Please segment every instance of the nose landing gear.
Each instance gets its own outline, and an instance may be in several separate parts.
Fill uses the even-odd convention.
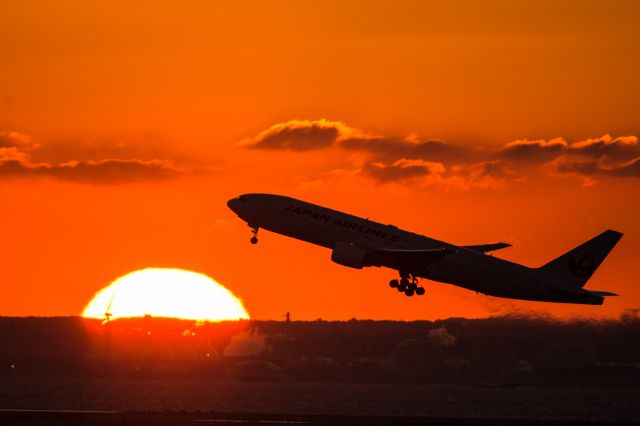
[[[255,244],[254,245],[258,243],[258,240],[257,235],[259,230],[259,226],[248,225],[252,228],[252,231],[253,235],[250,240],[251,244]]]
[[[425,290],[424,287],[418,285],[418,279],[414,275],[401,272],[401,280],[394,279],[389,282],[390,287],[396,289],[400,292],[405,294],[408,298],[415,294],[421,296],[425,294]]]

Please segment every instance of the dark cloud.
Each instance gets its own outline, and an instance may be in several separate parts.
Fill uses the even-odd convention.
[[[306,151],[327,148],[337,145],[346,150],[365,152],[380,161],[393,162],[402,158],[419,158],[428,161],[441,161],[458,162],[463,161],[471,155],[473,150],[460,145],[438,140],[421,140],[413,135],[405,139],[376,136],[348,126],[342,122],[323,120],[293,120],[274,125],[254,137],[242,141],[242,145],[252,148],[275,150]]]
[[[623,162],[640,155],[640,147],[637,143],[637,136],[626,136],[614,138],[609,135],[571,143],[561,138],[552,139],[548,141],[544,140],[531,141],[525,140],[513,141],[497,152],[499,157],[516,163],[543,164],[566,155],[595,159],[603,159],[616,162]]]
[[[349,138],[341,141],[339,145],[344,149],[362,151],[372,154],[378,159],[386,161],[392,161],[401,158],[418,158],[428,161],[445,161],[453,163],[457,163],[462,162],[473,156],[473,150],[459,145],[438,140],[419,140],[415,137],[411,137],[406,139],[400,139],[376,137],[369,138]]]
[[[0,148],[15,148],[30,149],[34,148],[32,140],[30,136],[17,132],[0,132]]]
[[[616,167],[609,169],[609,174],[622,177],[635,177],[640,178],[640,157],[639,157],[624,163],[620,164],[619,163]]]
[[[389,165],[379,162],[374,162],[366,163],[362,170],[363,173],[381,183],[406,180],[416,178],[424,177],[444,172],[444,166],[439,163],[430,163],[421,161],[401,159]]]
[[[470,165],[468,169],[469,174],[476,177],[481,177],[504,178],[516,176],[517,174],[516,170],[510,162],[502,160],[489,160]]]
[[[306,151],[327,148],[333,145],[344,132],[349,133],[350,129],[342,123],[323,120],[312,121],[300,120],[293,120],[288,122],[277,124],[262,132],[254,138],[248,140],[244,142],[247,146],[258,149],[277,150]]]
[[[150,160],[165,158],[177,159],[175,150],[171,148],[176,144],[170,140],[149,132],[135,136],[128,136],[126,141],[113,137],[104,137],[72,138],[72,137],[49,139],[32,152],[33,162],[48,162],[61,163],[71,161],[99,161],[105,159],[127,159]]]
[[[501,146],[485,146],[453,143],[435,139],[422,139],[414,135],[404,138],[373,135],[339,122],[323,120],[293,120],[273,126],[243,143],[249,147],[276,150],[305,151],[336,147],[363,155],[347,158],[353,169],[382,183],[412,180],[425,177],[438,177],[435,181],[447,184],[462,182],[461,187],[479,186],[484,187],[502,186],[507,182],[549,173],[556,174],[568,173],[588,178],[595,175],[618,177],[640,177],[639,169],[640,147],[636,135],[615,137],[608,135],[571,143],[562,137],[548,140],[516,140]]]
[[[587,176],[598,174],[600,168],[597,161],[589,160],[579,160],[569,161],[563,160],[557,162],[555,170],[560,173],[569,173]]]
[[[0,161],[0,177],[46,177],[61,180],[82,183],[102,184],[107,185],[143,181],[154,181],[170,179],[178,176],[182,173],[169,162],[157,160],[146,161],[134,160],[120,160],[110,159],[109,160],[82,162],[74,162],[59,164],[50,164],[46,163],[32,164],[25,161],[15,160]]]
[[[508,160],[513,162],[535,164],[541,164],[552,160],[565,152],[568,146],[565,140],[557,138],[548,141],[542,140],[534,141],[522,140],[514,141],[508,144],[497,152],[497,156],[502,159]]]
[[[606,166],[597,160],[589,160],[571,159],[558,161],[556,165],[556,171],[560,173],[566,173],[575,174],[588,177],[594,176],[636,177],[634,178],[640,178],[640,157],[628,161],[610,166]]]
[[[154,159],[144,160],[132,158],[126,159],[111,158],[103,159],[59,162],[45,161],[34,161],[34,152],[38,152],[40,145],[33,143],[32,138],[26,135],[15,132],[0,133],[0,178],[49,178],[73,182],[101,184],[117,184],[141,181],[156,181],[174,178],[184,174],[171,161]]]
[[[609,135],[605,135],[601,137],[573,143],[569,146],[567,153],[574,154],[596,158],[605,158],[614,161],[627,161],[640,155],[640,145],[637,144],[637,137],[631,136],[613,138]]]
[[[638,145],[636,136],[627,136],[614,138],[608,135],[572,143],[568,146],[563,155],[559,156],[552,161],[553,169],[558,173],[564,173],[578,175],[586,178],[605,177],[640,178],[640,145]]]
[[[4,148],[0,147],[0,164],[7,161],[28,161],[30,157],[29,154],[19,149],[14,147],[10,147]]]

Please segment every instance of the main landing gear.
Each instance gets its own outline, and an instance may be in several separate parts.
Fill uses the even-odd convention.
[[[250,240],[251,244],[255,244],[254,245],[258,243],[258,240],[257,235],[259,230],[259,226],[249,225],[252,229],[252,230],[253,235]]]
[[[418,285],[418,279],[413,275],[400,272],[400,276],[401,276],[400,280],[394,279],[389,282],[390,287],[396,289],[400,292],[404,293],[408,297],[415,295],[421,296],[425,294],[425,290],[424,287]]]

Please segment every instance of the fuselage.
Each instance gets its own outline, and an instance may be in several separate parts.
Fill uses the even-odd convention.
[[[556,284],[539,275],[538,270],[477,251],[407,231],[390,224],[384,224],[289,197],[270,194],[246,194],[228,201],[228,206],[242,219],[250,225],[331,249],[339,242],[348,242],[364,249],[421,250],[449,249],[451,253],[435,261],[413,264],[412,274],[419,277],[460,286],[483,294],[518,299],[581,303],[597,303],[599,300],[575,302],[575,297],[548,291]],[[403,263],[392,256],[388,256],[378,265],[402,271]]]

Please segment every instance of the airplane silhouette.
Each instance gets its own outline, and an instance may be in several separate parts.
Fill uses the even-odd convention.
[[[289,197],[270,194],[245,194],[228,201],[227,206],[252,228],[251,244],[257,244],[257,233],[260,228],[331,249],[331,260],[341,265],[358,269],[371,266],[392,268],[399,272],[399,279],[392,279],[388,285],[408,296],[425,295],[425,289],[417,283],[419,278],[452,284],[487,295],[506,298],[536,301],[602,305],[606,296],[616,296],[615,293],[583,289],[586,283],[622,236],[620,232],[608,230],[538,268],[532,268],[486,254],[510,246],[506,243],[496,243],[460,246],[430,238],[403,230],[393,225],[386,225]]]

